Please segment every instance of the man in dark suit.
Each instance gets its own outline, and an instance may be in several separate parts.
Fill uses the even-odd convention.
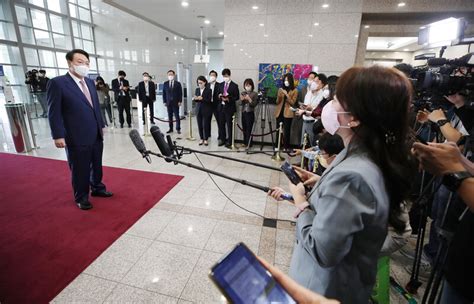
[[[131,126],[131,98],[129,90],[129,82],[125,78],[127,74],[123,71],[118,71],[118,78],[112,81],[112,89],[114,92],[114,97],[118,107],[119,115],[119,119],[121,128],[123,128],[124,122],[124,117],[123,113],[125,109],[127,122],[129,129]]]
[[[179,111],[182,101],[182,94],[183,96],[182,88],[180,82],[175,80],[175,73],[172,69],[167,72],[168,77],[168,81],[164,82],[163,89],[163,103],[167,106],[169,123],[169,129],[167,133],[173,133],[173,114],[176,121],[176,129],[179,135],[181,132]]]
[[[146,117],[146,110],[147,106],[149,107],[150,121],[151,124],[154,125],[154,103],[156,100],[156,87],[154,82],[150,80],[150,76],[147,72],[143,72],[143,81],[139,82],[138,87],[138,94],[140,102],[142,102],[142,109],[143,125],[145,125]]]
[[[221,146],[225,144],[226,148],[231,148],[232,136],[232,130],[233,126],[232,122],[232,118],[236,111],[236,102],[239,98],[239,92],[238,85],[230,79],[231,73],[230,69],[225,68],[222,73],[224,80],[223,82],[219,84],[219,95],[220,102],[218,106],[219,120],[219,138],[218,145]]]
[[[217,78],[218,74],[215,70],[211,70],[209,73],[209,81],[207,85],[207,87],[211,90],[212,94],[211,97],[212,112],[216,120],[217,124],[218,127],[219,125],[219,117],[217,109],[218,109],[218,105],[220,102],[218,95],[219,95],[219,82],[217,82]],[[209,137],[211,137],[211,129],[209,129]],[[218,136],[218,140],[222,140],[220,141],[226,140],[219,137]]]
[[[75,49],[66,54],[69,70],[66,75],[55,77],[48,82],[47,89],[47,98],[49,109],[48,115],[53,138],[56,148],[66,148],[67,157],[72,174],[72,181],[75,201],[78,207],[83,210],[91,209],[92,205],[89,201],[89,190],[92,190],[91,196],[109,197],[113,194],[107,191],[102,181],[103,130],[105,126],[102,119],[98,97],[94,82],[86,77],[89,70],[89,54],[81,49]]]

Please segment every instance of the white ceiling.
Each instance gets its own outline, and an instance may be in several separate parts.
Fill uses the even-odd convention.
[[[415,51],[417,50],[422,47],[417,45],[418,37],[368,37],[367,50],[372,51]]]
[[[179,36],[186,38],[200,38],[200,26],[204,27],[204,37],[220,37],[219,32],[224,30],[224,0],[188,0],[189,6],[184,8],[181,4],[182,0],[104,0],[104,2],[116,7],[155,24]],[[210,24],[205,24],[204,19],[196,17],[200,15],[203,16],[211,22]]]

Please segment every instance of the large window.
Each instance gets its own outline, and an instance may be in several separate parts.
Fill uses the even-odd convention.
[[[95,51],[94,30],[90,4],[90,0],[12,0],[8,1],[0,1],[0,41],[0,62],[13,87],[14,93],[21,102],[29,98],[28,91],[24,83],[25,79],[24,75],[26,71],[33,69],[45,69],[49,78],[66,73],[68,68],[65,56],[66,52],[74,48],[81,48],[89,52],[91,73],[97,73],[97,56]],[[19,37],[17,37],[16,27],[18,31]]]

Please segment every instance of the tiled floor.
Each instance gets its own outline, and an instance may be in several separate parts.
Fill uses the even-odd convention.
[[[244,241],[254,252],[288,272],[294,239],[294,228],[290,223],[279,222],[277,229],[262,226],[262,219],[235,206],[229,199],[258,214],[290,220],[295,209],[288,203],[278,203],[269,198],[261,191],[218,177],[213,178],[227,196],[222,194],[207,174],[184,166],[171,164],[155,157],[150,165],[137,153],[128,136],[129,129],[109,128],[105,134],[104,165],[132,169],[183,175],[185,178],[111,246],[54,299],[54,303],[191,303],[219,303],[226,302],[207,277],[210,267],[237,242]],[[205,167],[266,186],[287,185],[286,177],[274,171],[202,155],[198,155]],[[39,149],[27,154],[29,155],[65,160],[65,152],[55,148],[50,138],[47,119],[33,119]],[[0,136],[0,151],[14,153],[3,106],[0,112],[4,132]],[[228,150],[217,146],[217,129],[213,121],[213,136],[209,147],[198,146],[196,141],[177,139],[177,133],[173,137],[181,145],[204,150]],[[225,153],[226,156],[238,157],[253,161],[276,166],[270,156],[259,154],[248,155],[244,153]],[[409,277],[402,267],[408,263],[399,260],[392,264],[392,273],[404,285]],[[148,149],[158,151],[152,137],[144,137]],[[194,155],[185,155],[182,160],[200,165]],[[405,303],[392,293],[392,303]],[[185,120],[182,138],[186,138],[188,124]],[[162,130],[167,130],[166,123],[157,123]],[[142,134],[143,128],[135,124]]]

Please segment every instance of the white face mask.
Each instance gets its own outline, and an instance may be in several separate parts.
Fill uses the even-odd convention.
[[[89,71],[89,67],[85,65],[73,65],[73,68],[74,72],[75,72],[82,77],[86,77],[88,75]]]
[[[313,82],[313,80],[309,79],[307,81],[307,86],[310,87]]]
[[[318,86],[316,82],[314,81],[312,81],[310,86],[310,90],[313,91],[317,90]]]
[[[288,87],[289,87],[290,84],[289,81],[284,81],[285,86]]]
[[[326,99],[329,97],[330,93],[329,89],[324,89],[323,92],[323,98]]]
[[[209,78],[210,82],[215,82],[216,81],[216,77],[214,76],[210,76]]]
[[[174,80],[174,76],[170,75],[168,75],[168,80],[170,81]]]
[[[252,88],[251,86],[246,86],[245,89],[246,91],[250,92]]]
[[[200,89],[204,89],[205,85],[203,84],[198,84],[198,85]]]
[[[144,82],[145,81],[148,81],[149,79],[149,77],[145,77],[147,76],[143,77]]]
[[[231,78],[227,77],[222,78],[224,79],[224,81],[228,83],[230,80],[230,79]]]

